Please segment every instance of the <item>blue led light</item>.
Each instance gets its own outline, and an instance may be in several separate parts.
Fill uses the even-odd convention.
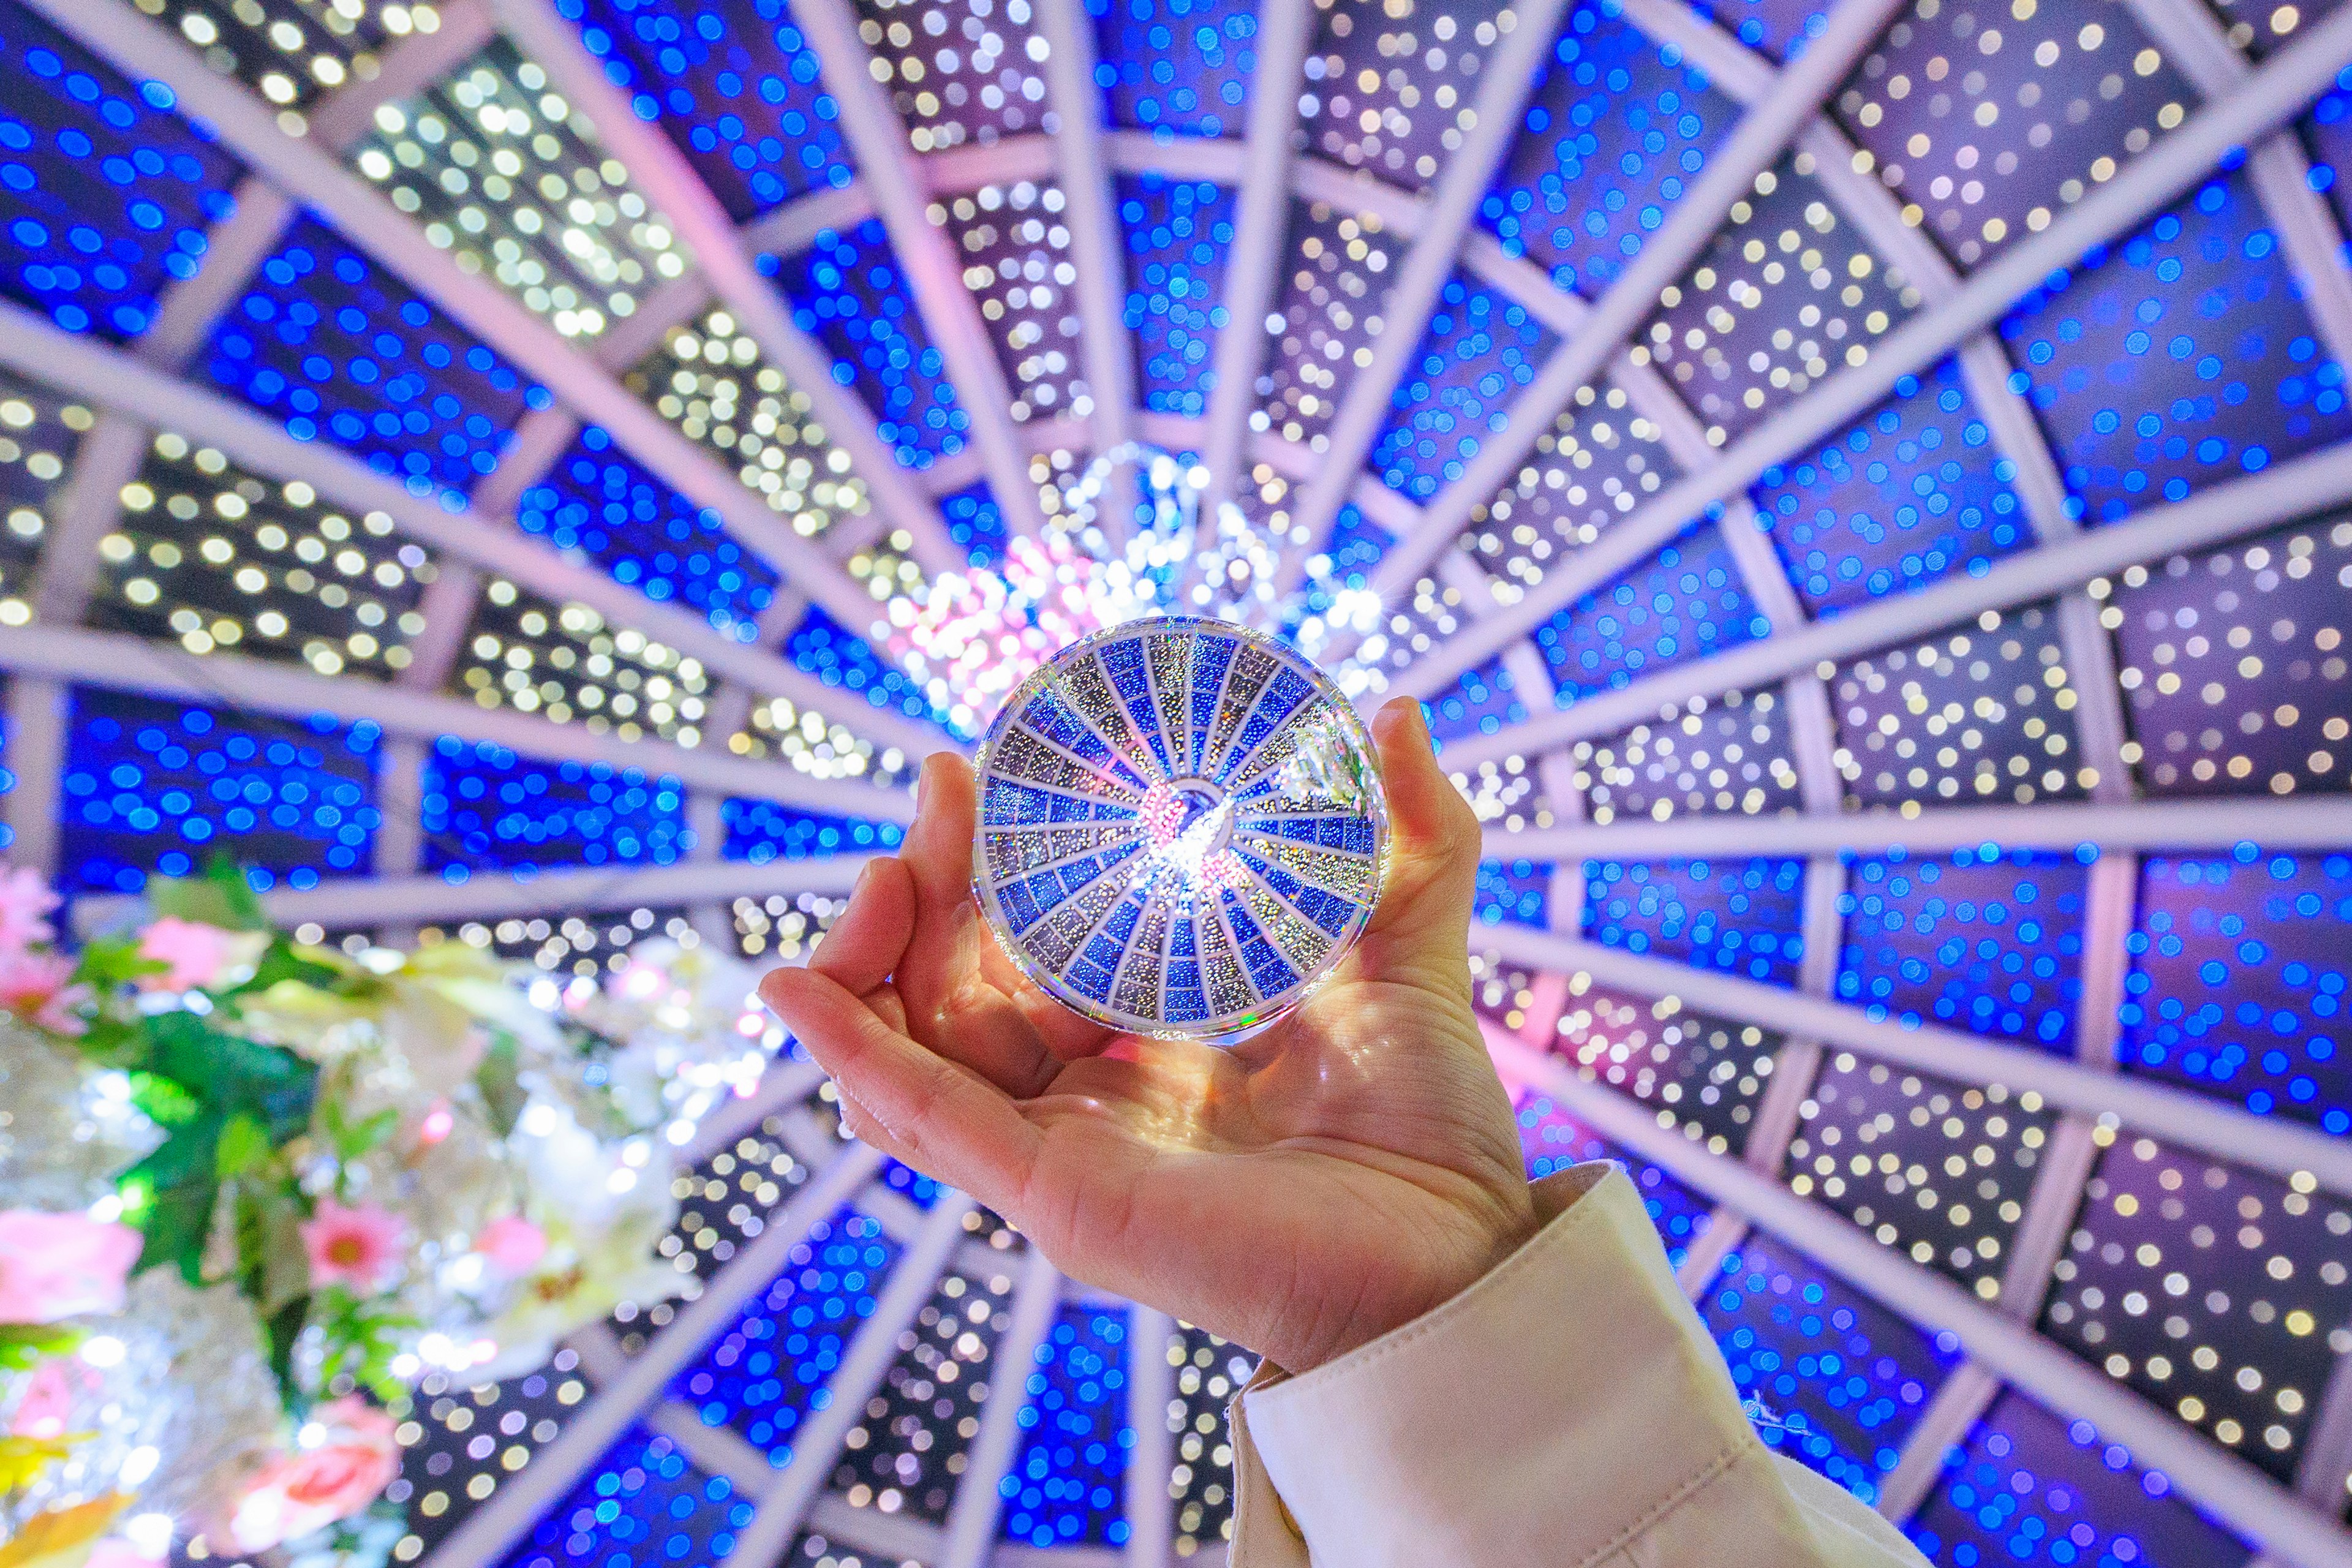
[[[2126,241],[2092,249],[2078,270],[2057,274],[2001,324],[2020,390],[2027,392],[2053,439],[2074,507],[2089,524],[2105,524],[2352,435],[2342,367],[2330,359],[2298,297],[2298,287],[2255,195],[2241,174],[2215,179]]]
[[[733,797],[722,801],[721,813],[725,828],[724,858],[756,863],[895,849],[902,840],[904,829],[896,822],[873,822],[813,815],[769,801]]]
[[[1524,113],[1524,128],[1480,208],[1479,220],[1512,255],[1525,255],[1548,268],[1557,287],[1591,297],[1602,292],[1682,199],[1739,112],[1678,50],[1664,49],[1616,16],[1616,6],[1585,5],[1570,17]]]
[[[952,542],[964,550],[972,566],[990,566],[1004,560],[1010,531],[990,489],[983,482],[941,498],[938,506]]]
[[[1698,0],[1693,8],[1749,46],[1784,60],[1793,60],[1827,26],[1827,9],[1816,0]]]
[[[1116,194],[1128,252],[1125,323],[1133,337],[1144,407],[1153,412],[1201,416],[1214,388],[1213,358],[1217,335],[1229,321],[1223,300],[1225,262],[1233,244],[1237,193],[1231,187],[1148,174],[1119,177]]]
[[[2011,488],[2016,465],[1994,449],[1950,360],[1920,376],[1901,377],[1894,398],[1811,456],[1765,469],[1752,497],[1811,615],[1828,616],[1958,573],[1979,577],[1997,560],[2028,542],[2027,523]]]
[[[421,495],[442,486],[464,491],[492,471],[524,412],[551,405],[551,396],[451,325],[440,312],[362,257],[320,223],[306,217],[294,223],[284,244],[259,267],[251,289],[222,321],[202,358],[213,382],[279,418],[299,440],[322,439],[356,454]]]
[[[940,354],[930,343],[904,277],[879,221],[870,219],[850,229],[824,231],[810,248],[788,258],[761,258],[793,306],[795,322],[833,353],[835,383],[854,389],[877,417],[878,434],[902,466],[918,471],[963,449],[971,416],[959,406]]]
[[[1546,1097],[1530,1091],[1520,1098],[1514,1111],[1530,1180],[1540,1180],[1580,1163],[1606,1160],[1624,1165],[1665,1246],[1670,1264],[1679,1268],[1691,1244],[1710,1228],[1712,1205],[1658,1168],[1627,1154],[1589,1130]]]
[[[1441,742],[1473,734],[1495,734],[1505,725],[1524,721],[1529,711],[1517,693],[1515,679],[1497,658],[1465,675],[1440,697],[1424,702],[1424,712],[1433,736]]]
[[[2071,1049],[2081,985],[2082,931],[2090,852],[2081,856],[2000,850],[1990,845],[1941,857],[1911,858],[1897,850],[1884,858],[1848,858],[1848,882],[1838,901],[1845,933],[1835,993],[1875,1017],[1895,1016],[1906,1025],[1933,1022],[1977,1033],[2028,1040],[2062,1054]]]
[[[0,68],[11,84],[0,120],[0,233],[6,236],[8,258],[0,268],[0,292],[47,313],[60,328],[121,341],[149,329],[161,291],[194,276],[206,251],[208,227],[229,216],[240,166],[173,110],[173,96],[160,82],[132,86],[20,4],[0,8]]]
[[[2229,856],[2192,859],[2153,857],[2145,862],[2122,1018],[2121,1060],[2126,1068],[2240,1100],[2250,1110],[2313,1121],[2338,1137],[2352,1131],[2352,1029],[2346,1022],[2352,971],[2344,932],[2352,925],[2352,856],[2264,854],[2246,844]]]
[[[793,1436],[807,1413],[827,1402],[822,1394],[839,1367],[852,1336],[875,1310],[876,1297],[900,1252],[874,1220],[846,1210],[814,1225],[769,1285],[671,1385],[671,1394],[692,1407],[706,1426],[729,1426],[780,1469],[793,1461]]]
[[[1244,129],[1248,94],[1257,62],[1257,16],[1252,0],[1086,0],[1097,26],[1097,58],[1095,73],[1113,124],[1152,132],[1157,138],[1239,136]]]
[[[1533,641],[1551,671],[1559,707],[1593,692],[1621,689],[1643,676],[1768,635],[1769,622],[1749,598],[1738,568],[1715,527],[1707,525],[1662,551],[1651,563],[1586,595],[1535,630]]]
[[[785,651],[800,668],[831,686],[862,696],[866,702],[877,708],[893,708],[907,715],[945,724],[947,715],[933,708],[918,683],[895,666],[879,658],[864,640],[844,629],[821,609],[814,606],[788,639]]]
[[[427,841],[426,868],[461,880],[463,870],[543,865],[672,864],[693,846],[695,837],[685,822],[685,788],[673,777],[648,779],[635,770],[571,761],[550,763],[520,758],[501,746],[442,737],[427,755],[421,813]]]
[[[1126,1423],[1127,1320],[1124,1310],[1064,1304],[1046,1340],[1039,1345],[1024,1388],[1031,1400],[1018,1415],[1024,1446],[1012,1470],[999,1482],[1004,1537],[1038,1547],[1086,1544],[1123,1545],[1130,1533],[1122,1509],[1124,1471],[1136,1435]]]
[[[768,563],[733,541],[717,512],[693,505],[625,456],[604,429],[589,426],[542,481],[524,491],[515,519],[524,531],[544,536],[561,550],[585,553],[618,581],[659,604],[682,600],[705,615],[713,626],[748,641],[756,634],[757,615],[772,603],[779,577]]]
[[[1793,985],[1801,954],[1803,860],[1729,859],[1626,862],[1588,860],[1584,864],[1587,889],[1582,933],[1589,939],[1633,952],[1673,958],[1697,967],[1732,972],[1780,986]]]
[[[557,1505],[535,1519],[526,1538],[504,1561],[504,1568],[654,1568],[654,1564],[721,1561],[733,1550],[737,1531],[751,1522],[753,1500],[736,1496],[733,1484],[724,1477],[707,1477],[690,1466],[670,1439],[633,1427],[617,1441],[583,1480]]]
[[[1874,1502],[1934,1391],[1959,1360],[1957,1335],[1932,1335],[1827,1275],[1808,1258],[1778,1244],[1751,1237],[1724,1258],[1717,1277],[1698,1304],[1767,1446],[1803,1462],[1867,1502]]]
[[[854,176],[854,163],[838,127],[838,105],[823,88],[819,58],[781,0],[700,0],[689,15],[667,0],[555,0],[557,11],[580,26],[583,40],[616,83],[628,90],[637,117],[660,125],[739,221],[813,190],[845,188]]]
[[[1549,862],[1534,862],[1523,858],[1507,861],[1484,861],[1478,868],[1474,908],[1478,921],[1489,925],[1506,922],[1545,928],[1549,926],[1548,900],[1553,868]]]
[[[380,816],[374,804],[374,765],[381,733],[368,723],[344,729],[323,718],[303,722],[216,711],[154,699],[79,689],[74,693],[61,784],[60,883],[90,891],[137,892],[152,873],[183,877],[198,870],[215,854],[231,855],[262,888],[282,878],[291,888],[310,888],[325,876],[365,871]]]
[[[1508,410],[1558,342],[1527,309],[1457,274],[1444,284],[1426,331],[1391,398],[1391,414],[1370,453],[1370,463],[1390,488],[1423,502],[1463,476],[1466,464],[1481,450],[1482,437],[1506,429]]]

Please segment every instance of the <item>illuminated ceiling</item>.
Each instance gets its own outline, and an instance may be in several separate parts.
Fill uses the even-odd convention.
[[[1629,1161],[1770,1440],[1873,1499],[1941,1562],[2352,1564],[2352,1078],[2344,1018],[2352,901],[2352,532],[2350,187],[2352,16],[2241,0],[1725,0],[1441,6],[1279,0],[1,0],[0,634],[13,858],[49,865],[89,910],[221,847],[268,873],[278,910],[323,940],[461,940],[592,973],[644,931],[691,930],[763,962],[804,952],[869,853],[896,843],[914,762],[971,733],[1024,665],[1107,618],[1201,608],[1286,630],[1365,698],[1418,695],[1490,826],[1474,962],[1535,1169],[1598,1152]],[[680,1153],[688,1297],[584,1337],[549,1372],[480,1393],[427,1390],[411,1426],[403,1563],[596,1568],[739,1553],[756,1564],[1151,1564],[1218,1558],[1228,1506],[1218,1413],[1247,1365],[1238,1350],[1064,1279],[989,1215],[840,1140],[816,1074],[782,1065],[761,1099]]]

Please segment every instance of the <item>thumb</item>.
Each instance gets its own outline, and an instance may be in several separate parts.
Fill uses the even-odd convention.
[[[1401,697],[1381,708],[1372,725],[1391,818],[1390,877],[1366,937],[1400,944],[1397,951],[1460,966],[1466,961],[1468,925],[1474,907],[1483,835],[1476,816],[1440,765],[1418,700]]]

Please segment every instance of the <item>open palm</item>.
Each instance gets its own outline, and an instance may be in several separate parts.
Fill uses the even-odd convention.
[[[1012,1221],[1066,1272],[1234,1339],[1298,1372],[1376,1338],[1458,1292],[1532,1232],[1534,1223],[1509,1108],[1472,1015],[1466,942],[1479,850],[1476,819],[1438,767],[1416,703],[1399,700],[1374,724],[1393,827],[1389,875],[1374,918],[1328,984],[1267,1031],[1232,1049],[1115,1033],[1065,1010],[1027,980],[996,943],[969,892],[976,803],[970,768],[948,754],[926,763],[916,823],[900,857],[875,861],[808,967],[772,972],[761,994],[836,1081],[852,1132],[895,1157],[969,1192]]]

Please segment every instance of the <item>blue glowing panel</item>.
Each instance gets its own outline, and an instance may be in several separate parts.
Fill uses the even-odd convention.
[[[1587,861],[1583,935],[1604,945],[1735,973],[1780,986],[1793,986],[1802,952],[1803,860],[1726,858],[1640,862]]]
[[[1615,5],[1583,5],[1569,19],[1524,113],[1524,129],[1480,206],[1480,220],[1510,254],[1526,256],[1549,268],[1553,282],[1565,290],[1596,297],[1614,279],[1682,197],[1738,113],[1738,107],[1710,87],[1704,73],[1675,51],[1663,48],[1617,16]]]
[[[1244,132],[1249,91],[1258,60],[1257,7],[1249,0],[1087,0],[1097,26],[1097,75],[1111,124],[1154,132],[1155,136],[1239,137]]]
[[[1489,925],[1507,922],[1548,929],[1547,902],[1553,865],[1519,858],[1507,861],[1484,861],[1478,867],[1475,907],[1477,919]]]
[[[1234,189],[1205,182],[1172,180],[1159,174],[1119,175],[1116,192],[1127,249],[1125,324],[1133,337],[1143,404],[1149,411],[1198,417],[1204,414],[1215,382],[1213,367],[1217,333],[1227,324],[1228,312],[1222,303],[1225,261],[1232,247],[1237,197]],[[1127,0],[1107,0],[1122,7]]]
[[[1875,1017],[1894,1016],[1909,1027],[1927,1023],[2032,1042],[2061,1054],[2070,1053],[2081,989],[2082,931],[2090,850],[2081,856],[1995,849],[1986,846],[1944,857],[1852,858],[1839,906],[1846,925],[1835,994]]]
[[[2309,155],[2312,187],[2328,194],[2342,221],[2352,225],[2352,64],[2339,71],[2331,89],[2319,98],[2298,124]],[[2306,9],[2294,14],[2300,17],[2310,14]],[[2287,15],[2271,7],[2273,15]]]
[[[1306,85],[1298,104],[1304,151],[1409,190],[1425,191],[1477,122],[1473,104],[1481,82],[1478,75],[1515,18],[1511,9],[1495,0],[1455,0],[1433,11],[1418,11],[1404,0],[1330,0],[1317,6],[1318,32],[1306,61]]]
[[[2105,524],[2352,435],[2340,367],[2326,357],[2257,199],[2241,174],[2214,180],[2125,242],[2092,249],[2078,270],[2058,272],[2001,324],[2020,387],[2027,391],[2052,438],[2074,510],[2092,525]]]
[[[1536,629],[1532,638],[1549,668],[1560,707],[1592,692],[1622,689],[1638,678],[1767,636],[1769,623],[1749,598],[1742,575],[1716,527],[1710,524],[1664,549],[1648,563],[1587,595]]]
[[[1429,323],[1391,396],[1389,418],[1371,451],[1370,463],[1390,488],[1423,502],[1459,479],[1487,437],[1504,430],[1509,408],[1559,342],[1528,310],[1456,272],[1444,286]]]
[[[1992,1568],[2013,1563],[2057,1568],[2243,1568],[2252,1552],[2171,1493],[2168,1477],[2138,1468],[2122,1445],[2105,1443],[2089,1421],[2066,1422],[2011,1390],[1997,1397],[1965,1445],[1947,1453],[1942,1483],[1906,1527],[1906,1533],[1937,1568]]]
[[[1735,689],[1714,697],[1696,713],[1677,705],[1658,719],[1600,739],[1577,742],[1568,752],[1573,786],[1584,795],[1588,818],[1597,825],[1643,817],[1662,822],[1678,815],[1786,816],[1803,811],[1803,799],[1790,732],[1789,704],[1770,688],[1750,694]]]
[[[671,1395],[692,1407],[706,1426],[728,1426],[780,1469],[793,1462],[794,1432],[838,1370],[851,1337],[874,1310],[877,1294],[899,1252],[871,1219],[846,1210],[814,1226],[771,1283],[671,1385]]]
[[[1932,1335],[1830,1276],[1802,1255],[1780,1244],[1752,1237],[1724,1258],[1718,1275],[1697,1304],[1767,1446],[1813,1468],[1869,1504],[1898,1462],[1904,1443],[1937,1387],[1959,1361],[1957,1335]]]
[[[218,712],[187,704],[78,689],[73,695],[61,788],[58,882],[66,889],[137,893],[151,874],[185,877],[219,853],[244,865],[257,886],[312,887],[323,877],[365,872],[379,816],[373,798],[378,731],[370,724],[343,729],[322,718],[303,721]]]
[[[673,777],[647,778],[635,770],[571,761],[553,763],[525,759],[498,745],[442,737],[426,758],[421,813],[426,838],[426,869],[446,873],[520,866],[673,863],[693,846],[694,836],[686,824],[684,787]]]
[[[721,814],[725,828],[724,858],[761,864],[778,859],[796,859],[896,849],[903,837],[903,828],[896,822],[872,822],[817,816],[768,801],[730,796],[722,802]]]
[[[726,1478],[707,1477],[691,1466],[671,1440],[633,1426],[560,1503],[538,1515],[524,1541],[504,1558],[502,1568],[651,1568],[651,1564],[719,1562],[734,1549],[736,1532],[751,1521],[752,1500],[737,1495]]]
[[[13,793],[17,782],[14,773],[5,764],[7,737],[5,732],[6,720],[5,713],[0,713],[0,798]],[[14,844],[16,836],[13,828],[4,822],[0,822],[0,850],[5,850]]]
[[[1539,1180],[1587,1161],[1610,1160],[1623,1165],[1640,1193],[1673,1267],[1680,1268],[1691,1245],[1711,1226],[1712,1208],[1706,1201],[1656,1167],[1627,1154],[1595,1134],[1542,1094],[1530,1091],[1519,1095],[1515,1112],[1530,1180]]]
[[[211,381],[285,422],[289,433],[302,440],[326,439],[422,493],[440,485],[465,491],[490,471],[525,411],[548,406],[552,399],[323,226],[307,216],[294,223],[284,244],[259,268],[251,289],[221,322],[203,357]]]
[[[1522,722],[1528,715],[1528,709],[1516,688],[1516,679],[1497,658],[1464,676],[1441,696],[1424,703],[1424,712],[1433,733],[1441,743],[1472,734],[1496,734],[1504,725]],[[1544,700],[1542,694],[1536,694],[1538,703]]]
[[[761,258],[793,307],[795,322],[833,353],[835,381],[854,389],[877,417],[878,434],[902,466],[918,471],[964,448],[970,416],[959,407],[940,354],[931,344],[880,222],[869,219],[851,229],[824,231],[810,248],[788,258]]]
[[[59,327],[121,341],[146,331],[161,290],[194,276],[205,252],[207,227],[228,216],[240,167],[186,121],[173,112],[173,98],[160,82],[133,86],[19,4],[0,8],[0,70],[9,84],[5,110],[0,110],[0,231],[7,235],[9,256],[0,266],[0,293],[47,313]]]
[[[1130,1531],[1122,1515],[1124,1472],[1136,1436],[1127,1423],[1127,1320],[1125,1310],[1064,1303],[1050,1332],[1035,1352],[1035,1366],[1024,1383],[1029,1401],[1019,1415],[1024,1447],[1012,1471],[999,1482],[1004,1538],[1036,1547],[1125,1544]]]
[[[933,1205],[942,1188],[937,1181],[893,1159],[885,1159],[878,1177],[883,1185],[905,1197],[918,1207],[928,1210]]]
[[[1693,8],[1748,45],[1786,61],[1799,57],[1807,44],[1825,28],[1827,17],[1826,7],[1817,0],[1696,0]]]
[[[941,498],[938,505],[952,542],[966,551],[969,562],[975,566],[989,566],[1003,560],[1010,533],[1000,510],[984,482]]]
[[[1991,563],[2029,542],[2029,526],[2011,488],[2016,465],[1995,449],[1961,383],[1957,364],[1946,360],[1925,375],[1901,377],[1893,399],[1817,451],[1766,469],[1751,496],[1810,614],[1829,616],[1888,595],[1921,587],[1956,572],[1979,576]]]
[[[757,616],[772,600],[779,578],[771,566],[730,538],[716,510],[695,506],[625,457],[604,430],[592,426],[583,430],[570,450],[551,468],[544,480],[523,492],[515,519],[525,531],[543,536],[562,552],[585,553],[614,578],[657,603],[684,602],[704,615],[714,627],[747,639],[753,636]]]
[[[2151,857],[2144,862],[2119,1050],[2125,1068],[2241,1100],[2252,1111],[2315,1121],[2337,1137],[2352,1131],[2352,1027],[2346,1019],[2352,956],[2344,933],[2352,927],[2352,858],[2341,854],[2263,855],[2248,844],[2226,858],[2194,859]]]
[[[839,131],[837,104],[823,89],[818,58],[781,0],[700,0],[690,8],[669,0],[557,0],[557,10],[580,26],[583,40],[615,82],[628,89],[638,118],[662,126],[734,216],[741,220],[812,190],[846,187],[854,174],[854,162]]]
[[[875,708],[893,709],[910,717],[945,723],[946,716],[931,705],[921,686],[899,668],[880,659],[864,639],[842,628],[820,608],[813,606],[787,641],[785,652],[802,670],[819,679],[825,685],[855,694]]]
[[[1396,542],[1393,535],[1369,518],[1351,502],[1342,506],[1324,551],[1309,563],[1310,576],[1337,587],[1361,589],[1368,586],[1378,560]]]

